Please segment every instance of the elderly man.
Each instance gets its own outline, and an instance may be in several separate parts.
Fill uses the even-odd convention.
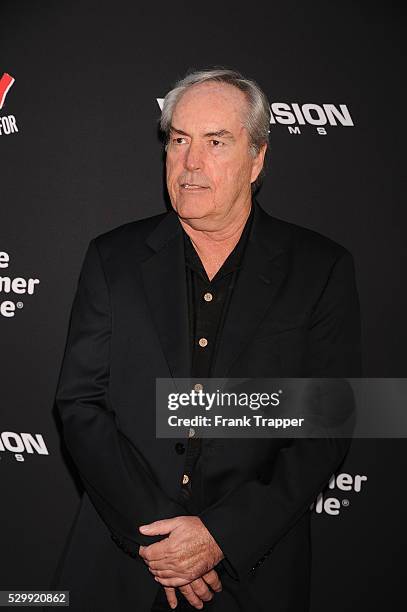
[[[231,70],[216,69],[189,73],[165,98],[160,125],[166,137],[166,177],[172,211],[118,227],[91,240],[85,257],[72,310],[69,332],[56,397],[66,444],[86,489],[52,588],[70,589],[71,610],[156,612],[160,610],[209,608],[221,612],[305,611],[309,609],[310,559],[310,504],[345,457],[349,444],[344,439],[200,439],[191,428],[188,439],[164,439],[155,437],[155,378],[190,377],[197,381],[209,377],[351,377],[360,375],[359,308],[351,254],[322,235],[271,217],[252,196],[261,178],[268,141],[269,107],[265,95],[256,83]]]

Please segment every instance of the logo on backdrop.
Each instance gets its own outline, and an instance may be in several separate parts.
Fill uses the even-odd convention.
[[[49,455],[43,436],[41,434],[21,433],[12,432],[8,431],[0,432],[0,452],[5,452],[8,456],[13,455],[16,461],[24,463],[26,454],[33,455],[33,454],[44,455]],[[0,460],[2,457],[0,454]]]
[[[331,103],[318,104],[312,103],[299,104],[297,103],[291,103],[275,102],[270,105],[270,124],[274,125],[278,124],[286,126],[289,134],[302,134],[302,126],[312,126],[318,135],[327,135],[329,127],[353,127],[354,123],[347,105],[343,104],[336,105]],[[156,98],[157,102],[162,111],[164,98]]]
[[[335,490],[335,496],[338,491],[346,493],[360,493],[363,485],[367,480],[367,475],[353,475],[346,473],[340,473],[331,477],[326,489],[318,495],[315,501],[311,505],[310,509],[314,511],[317,515],[325,514],[331,516],[338,516],[341,510],[350,506],[350,500],[347,496],[342,498],[330,495],[330,490]]]
[[[24,308],[24,302],[21,300],[15,299],[15,296],[24,295],[24,294],[33,295],[36,290],[40,280],[36,278],[30,278],[26,279],[21,277],[2,276],[2,269],[8,268],[10,262],[10,258],[8,253],[0,251],[0,317],[13,318],[18,310]],[[3,300],[3,294],[10,294],[14,294],[12,299],[7,299]]]
[[[10,115],[0,115],[0,136],[14,134],[18,132],[18,129],[16,119],[14,115],[8,114]],[[4,73],[0,79],[0,110],[2,110],[5,105],[6,98],[9,91],[15,81],[13,77],[7,73]]]

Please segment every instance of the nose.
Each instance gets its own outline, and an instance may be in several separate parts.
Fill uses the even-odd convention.
[[[194,143],[192,140],[186,152],[184,163],[186,169],[190,171],[194,171],[199,170],[202,168],[203,161],[202,156],[202,149],[199,143]]]

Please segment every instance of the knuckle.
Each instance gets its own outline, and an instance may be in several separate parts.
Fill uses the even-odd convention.
[[[194,587],[194,592],[197,597],[201,597],[205,594],[205,590],[199,587]]]
[[[217,573],[208,572],[205,576],[204,578],[206,583],[207,583],[212,586],[218,582],[218,578],[216,574]]]

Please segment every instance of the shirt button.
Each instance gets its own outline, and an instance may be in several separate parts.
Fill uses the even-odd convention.
[[[185,474],[183,475],[183,479],[182,481],[183,485],[187,484],[189,482],[189,478],[187,474]]]
[[[175,444],[175,449],[177,454],[183,454],[185,451],[185,447],[183,443],[181,443],[179,442]]]
[[[194,390],[196,391],[200,391],[203,390],[203,385],[200,383],[196,383],[194,386]]]
[[[192,427],[190,427],[189,430],[189,434],[188,434],[190,438],[195,436],[195,429]]]
[[[208,343],[208,340],[205,338],[203,337],[199,339],[199,345],[202,347],[206,347]]]
[[[212,301],[213,298],[213,294],[209,292],[208,292],[204,294],[204,300],[208,302]]]

